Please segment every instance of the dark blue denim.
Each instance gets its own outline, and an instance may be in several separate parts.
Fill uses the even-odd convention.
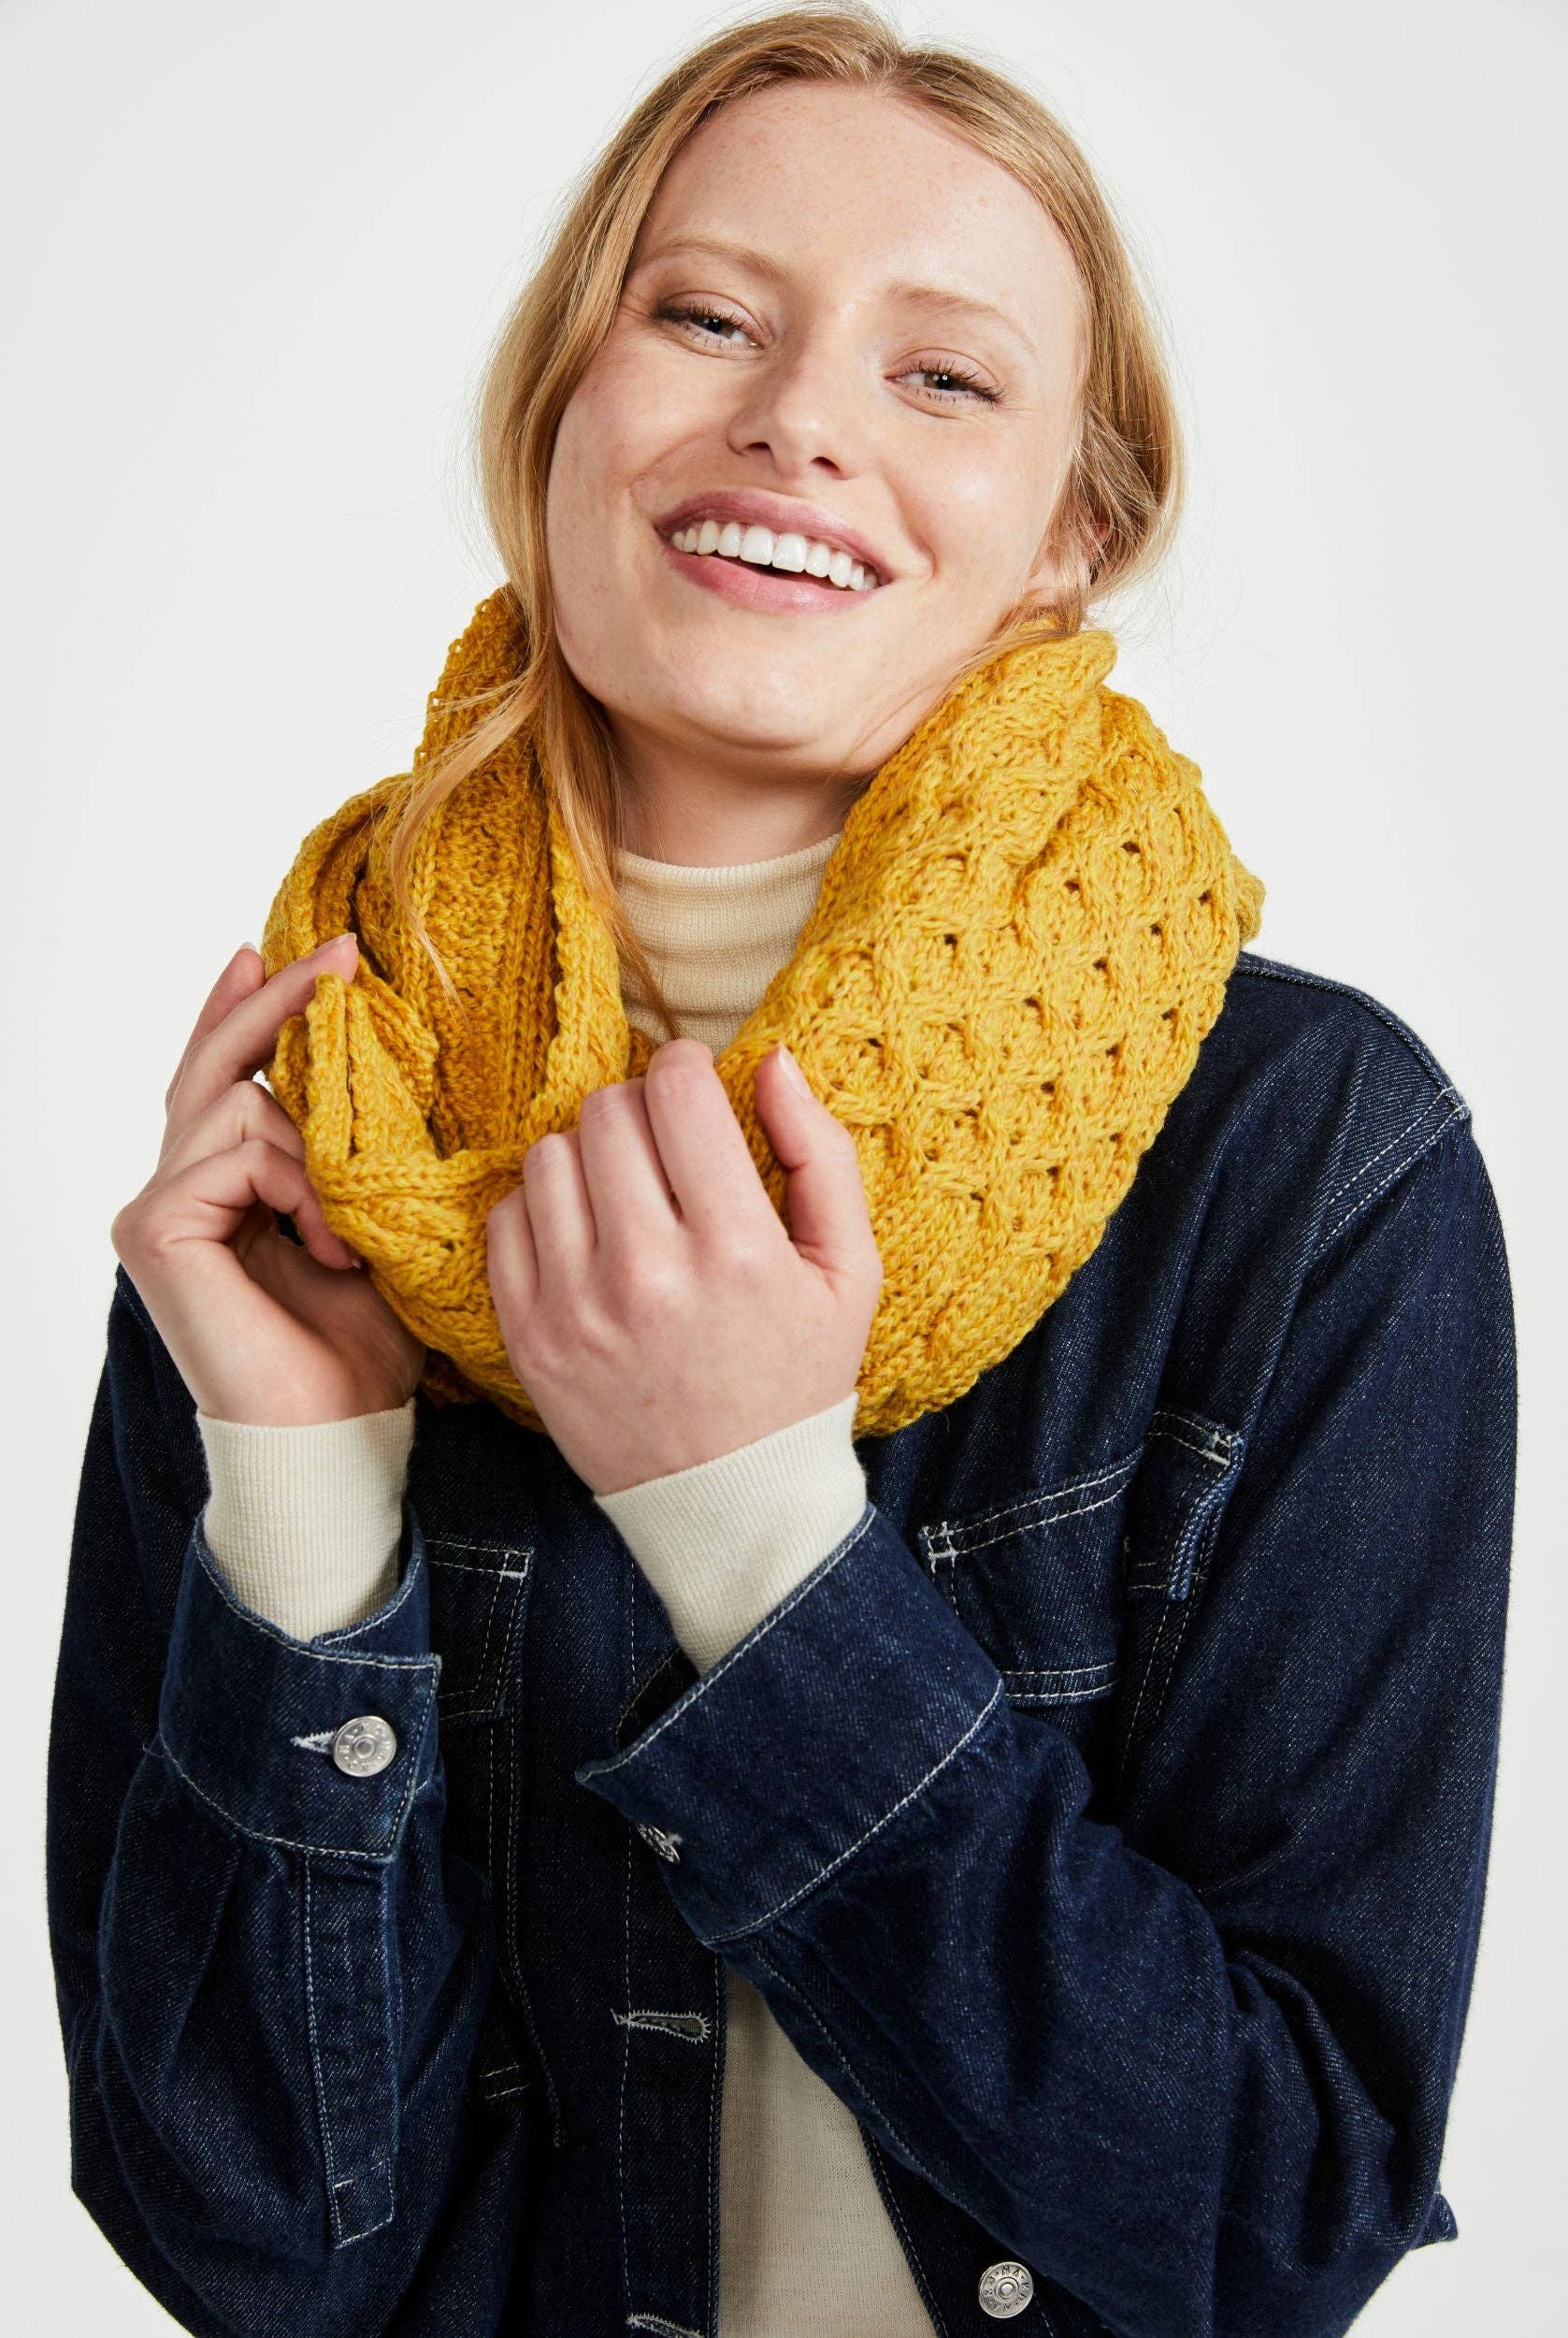
[[[73,1538],[48,1771],[48,1897],[70,2095],[73,2188],[130,2268],[187,2330],[255,2338],[606,2338],[721,2334],[717,2196],[726,1963],[759,1988],[799,2052],[856,2116],[876,2185],[942,2338],[988,2331],[985,2269],[1016,2259],[1033,2279],[1018,2327],[1064,2338],[1332,2338],[1412,2248],[1456,2235],[1438,2165],[1477,1952],[1493,1806],[1514,1496],[1516,1366],[1508,1260],[1468,1106],[1414,1032],[1363,991],[1244,952],[1198,1063],[1092,1256],[1023,1343],[947,1410],[861,1445],[870,1499],[851,1535],[700,1678],[626,1546],[551,1443],[484,1405],[418,1407],[398,1592],[369,1622],[300,1642],[227,1592],[198,1531],[208,1481],[192,1401],[122,1268],[117,1276]],[[397,1753],[379,1775],[347,1775],[323,1748],[347,1718],[388,1721]]]

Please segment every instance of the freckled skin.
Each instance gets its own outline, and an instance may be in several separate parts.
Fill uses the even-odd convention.
[[[718,865],[789,852],[838,829],[855,794],[942,694],[949,671],[1022,597],[1043,597],[1059,570],[1045,531],[1070,462],[1082,342],[1082,295],[1060,231],[1012,177],[921,108],[864,92],[798,84],[740,99],[704,124],[671,164],[640,230],[613,327],[562,417],[550,478],[546,518],[558,631],[570,669],[605,707],[627,772],[628,844],[676,861]],[[842,514],[885,555],[894,580],[851,612],[785,613],[742,608],[677,574],[654,531],[653,517],[683,496],[719,486],[757,486]],[[917,305],[889,289],[899,278],[938,284],[1003,310],[1005,320]],[[777,274],[725,254],[657,251],[682,233],[721,237],[768,255]],[[658,318],[669,301],[702,310],[703,325]],[[995,404],[964,390],[965,377],[1000,394]]]

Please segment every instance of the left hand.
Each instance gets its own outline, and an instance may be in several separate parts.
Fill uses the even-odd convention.
[[[550,1133],[527,1148],[523,1181],[487,1213],[487,1273],[510,1363],[562,1454],[595,1494],[610,1494],[720,1455],[836,1403],[854,1390],[884,1281],[853,1136],[809,1090],[791,1087],[777,1048],[760,1061],[755,1075],[756,1112],[786,1177],[787,1230],[770,1198],[705,1043],[683,1036],[656,1049],[643,1077],[608,1085],[584,1098],[577,1131]]]

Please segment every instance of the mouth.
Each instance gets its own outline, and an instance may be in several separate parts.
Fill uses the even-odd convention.
[[[653,522],[672,565],[693,582],[752,607],[821,612],[868,599],[892,580],[889,568],[859,531],[827,512],[755,489],[721,489],[687,498]]]
[[[827,615],[844,613],[865,605],[880,588],[868,584],[858,586],[836,584],[830,577],[784,569],[741,553],[726,554],[713,546],[704,552],[694,547],[698,530],[682,530],[676,538],[659,537],[665,557],[671,567],[700,589],[706,589],[741,606],[761,611]]]

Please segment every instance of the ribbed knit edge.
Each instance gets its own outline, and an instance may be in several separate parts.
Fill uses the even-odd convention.
[[[707,1668],[797,1585],[850,1531],[865,1508],[867,1478],[851,1438],[858,1394],[854,1391],[834,1405],[726,1454],[594,1499],[623,1537],[669,1613],[676,1637],[699,1671]]]
[[[228,1582],[244,1605],[301,1640],[366,1619],[386,1602],[396,1587],[404,1493],[416,1410],[412,1397],[403,1407],[329,1422],[279,1426],[234,1422],[195,1413],[208,1462],[210,1494],[202,1517],[202,1532]]]

